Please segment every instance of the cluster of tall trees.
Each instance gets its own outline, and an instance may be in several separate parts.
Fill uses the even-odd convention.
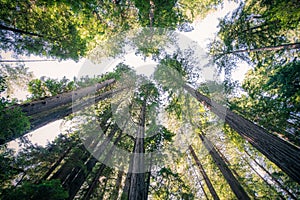
[[[199,57],[191,47],[184,50],[177,46],[176,29],[190,32],[189,23],[209,12],[222,2],[218,1],[153,1],[103,1],[91,0],[83,2],[51,1],[2,1],[0,14],[1,50],[30,55],[42,55],[59,59],[72,59],[76,61],[91,52],[90,58],[96,61],[107,52],[114,56],[122,53],[126,43],[135,46],[136,54],[153,58],[157,63],[152,77],[140,75],[131,67],[119,62],[114,71],[94,77],[83,77],[72,80],[57,80],[44,77],[25,81],[31,94],[27,101],[21,104],[8,97],[1,97],[0,108],[0,172],[1,182],[0,199],[127,199],[132,200],[155,199],[299,199],[300,193],[299,104],[300,100],[299,75],[299,6],[297,1],[242,1],[237,9],[220,21],[219,30],[209,49],[220,72],[225,71],[225,82],[199,82]],[[62,118],[70,124],[62,133],[44,147],[32,143],[25,134]],[[247,61],[252,67],[247,73],[241,86],[234,84],[231,79],[231,73],[240,61]],[[2,72],[0,78],[0,93],[5,92],[13,79]],[[140,27],[149,27],[128,40],[121,32]],[[32,76],[21,66],[11,69],[3,66],[3,71],[7,74],[20,70],[23,76]],[[18,138],[21,148],[18,153],[7,147],[7,143]],[[165,48],[169,43],[177,48],[172,52]],[[228,100],[223,98],[223,91],[230,92]],[[101,49],[91,50],[100,43]],[[169,38],[165,40],[162,34],[167,34]]]

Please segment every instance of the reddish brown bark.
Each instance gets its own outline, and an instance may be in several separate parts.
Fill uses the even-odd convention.
[[[198,167],[200,172],[201,173],[204,180],[213,198],[213,199],[218,200],[219,200],[219,198],[212,184],[203,167],[201,163],[200,162],[200,161],[195,153],[195,152],[192,146],[190,144],[189,149],[194,159],[194,160]]]
[[[0,142],[0,145],[13,140],[28,133],[46,125],[49,123],[56,121],[65,117],[69,115],[74,112],[76,112],[94,104],[100,101],[110,97],[119,92],[125,88],[120,88],[122,89],[108,91],[98,95],[96,97],[92,97],[88,98],[77,104],[75,102],[72,106],[72,92],[62,94],[52,97],[48,97],[42,100],[37,100],[30,103],[19,105],[14,106],[6,109],[13,109],[16,107],[20,107],[25,114],[29,117],[30,125],[30,129],[22,134],[9,138]],[[93,91],[90,87],[88,90],[82,91],[78,93],[74,100],[81,98]],[[101,87],[105,87],[108,84],[113,84],[113,78],[111,81],[101,84]]]
[[[144,152],[145,154],[144,145],[144,138],[145,126],[146,104],[146,99],[145,99],[142,106],[140,116],[134,147],[133,154],[133,158],[131,163],[132,167],[131,166],[132,171],[128,195],[128,199],[131,200],[144,200],[146,199],[145,192],[146,188],[145,181],[145,169]]]
[[[106,167],[106,165],[104,164],[103,163],[105,163],[110,159],[111,159],[111,156],[115,149],[116,148],[116,144],[121,140],[122,133],[121,130],[117,138],[114,142],[113,144],[114,144],[107,153],[104,160],[102,164],[100,166],[92,181],[92,182],[89,186],[83,198],[84,200],[88,200],[94,191],[97,186],[98,181],[100,177],[103,173],[103,172]]]
[[[201,134],[199,134],[199,136],[205,147],[209,152],[213,160],[223,175],[225,179],[234,193],[238,199],[242,199],[245,200],[250,199],[248,195],[240,184],[227,165],[220,155],[218,153],[211,142],[211,141],[206,138],[205,135]]]
[[[300,184],[300,149],[297,147],[268,132],[268,131],[228,109],[205,96],[200,93],[194,89],[187,85],[183,85],[185,89],[200,102],[204,104],[209,107],[212,112],[222,119],[233,129],[239,134],[254,147],[263,154],[271,161],[273,162],[293,179]]]

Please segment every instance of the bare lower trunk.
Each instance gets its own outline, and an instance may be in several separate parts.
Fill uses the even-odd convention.
[[[145,200],[145,189],[146,191],[145,182],[145,167],[144,152],[145,154],[144,145],[144,136],[145,126],[146,104],[146,98],[143,103],[140,115],[139,124],[136,136],[133,153],[132,168],[132,173],[130,181],[130,185],[129,189],[128,198],[130,200]]]
[[[254,158],[246,151],[245,151],[248,156],[253,160],[256,165],[257,165],[270,177],[272,181],[276,183],[280,188],[281,189],[288,194],[291,198],[296,200],[298,198],[293,194],[276,178],[264,167],[259,163],[257,162],[255,158]]]
[[[121,198],[122,200],[126,200],[128,199],[129,189],[130,186],[132,173],[131,174],[132,170],[132,164],[130,163],[134,162],[131,160],[133,160],[133,156],[130,157],[130,158],[128,171],[126,175],[125,181],[125,185],[124,185],[122,194]]]
[[[80,169],[80,170],[72,180],[69,186],[69,195],[68,199],[70,200],[74,198],[77,193],[82,185],[85,181],[87,177],[92,170],[96,164],[97,163],[97,159],[93,157],[90,157],[88,161],[87,161],[85,165],[85,169]]]
[[[36,100],[29,103],[19,105],[19,106],[26,115],[31,116],[35,114],[50,110],[59,106],[69,104],[77,100],[92,94],[101,89],[110,85],[114,83],[116,81],[113,79],[109,79],[109,80],[99,83],[95,85],[83,88],[78,89],[74,91],[68,92],[45,98],[40,100]]]
[[[77,112],[100,101],[110,97],[119,92],[123,90],[121,89],[122,90],[118,90],[105,92],[95,97],[91,97],[78,104],[74,103],[72,106],[72,101],[68,104],[61,104],[47,111],[46,107],[42,109],[46,111],[29,115],[25,112],[25,114],[29,117],[30,125],[31,125],[29,130],[20,135],[17,135],[13,137],[9,138],[0,142],[0,145],[6,143],[26,134],[29,132],[33,131],[46,125],[52,122],[56,121],[65,117],[71,114],[72,113]],[[12,109],[14,108],[10,108],[8,109]]]
[[[123,169],[119,170],[117,175],[116,184],[115,183],[114,189],[110,197],[110,199],[118,199],[119,195],[119,190],[120,192],[122,180],[124,173],[122,170]]]
[[[150,187],[151,175],[152,161],[152,156],[151,154],[150,161],[150,165],[148,170],[150,170],[145,174],[147,175],[146,184],[145,189],[146,187],[145,192],[145,199],[147,200],[148,198],[148,192]]]
[[[101,164],[96,174],[93,179],[91,184],[88,188],[87,192],[85,193],[83,198],[84,200],[88,200],[94,191],[96,187],[100,177],[103,173],[103,172],[106,167],[106,165],[105,164]],[[121,140],[122,132],[120,132],[117,138],[114,142],[113,144],[114,144],[106,154],[103,163],[105,163],[109,161],[110,158],[111,160],[111,156],[116,147],[116,144]]]
[[[200,134],[199,135],[200,139],[202,140],[203,144],[207,150],[208,150],[210,155],[212,156],[213,160],[219,169],[222,173],[227,182],[238,199],[249,200],[251,199],[249,197],[243,188],[235,177],[230,170],[225,162],[217,152],[213,145],[204,135]]]
[[[268,182],[263,176],[262,178],[262,176],[249,162],[245,159],[244,159],[245,161],[252,170],[261,178],[270,189],[277,193],[279,194],[277,195],[281,198],[280,199],[284,200],[285,198],[279,193],[278,193],[274,187],[275,186],[273,186],[269,183]]]
[[[90,197],[94,191],[96,187],[98,182],[99,182],[99,179],[103,172],[106,166],[104,165],[106,164],[101,164],[99,168],[92,181],[91,186],[90,184],[86,193],[85,192],[83,199],[86,200],[90,199]]]
[[[70,156],[62,166],[49,178],[52,179],[59,179],[61,182],[62,183],[66,182],[69,176],[70,177],[72,173],[73,172],[77,170],[75,170],[76,166],[75,163],[77,162],[81,162],[83,159],[83,163],[88,157],[88,156],[84,146],[82,145],[76,147],[75,148],[79,149],[79,152],[72,152]]]
[[[65,158],[69,153],[73,147],[73,145],[70,145],[64,153],[59,158],[50,168],[47,172],[41,179],[42,180],[46,180],[54,171],[61,163],[64,158],[65,160]]]
[[[201,163],[200,162],[200,161],[195,153],[195,152],[192,146],[190,144],[189,149],[190,151],[194,159],[194,160],[198,167],[200,172],[201,173],[204,180],[213,198],[213,199],[218,200],[219,200],[219,198],[211,182],[210,181],[210,180],[207,175]]]
[[[224,119],[227,124],[238,133],[254,147],[263,154],[270,160],[273,162],[293,179],[300,184],[300,149],[293,145],[273,135],[266,130],[260,127],[252,122],[233,112],[203,95],[194,89],[187,85],[183,85],[185,89],[200,102],[204,103],[205,105],[209,107],[212,112],[222,119]]]

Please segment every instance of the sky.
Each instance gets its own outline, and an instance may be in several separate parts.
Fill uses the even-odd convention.
[[[71,60],[63,61],[34,62],[30,63],[25,63],[25,66],[29,68],[29,71],[32,71],[36,79],[43,76],[60,79],[64,77],[64,76],[69,79],[73,79],[74,76],[77,77],[82,73],[82,69],[90,68],[90,69],[94,66],[90,62],[82,58],[79,62],[75,62]],[[219,9],[215,12],[211,13],[203,20],[194,22],[193,26],[194,30],[190,32],[182,33],[181,34],[198,43],[201,48],[205,49],[209,42],[209,39],[213,39],[217,31],[218,19],[224,16],[229,12],[236,8],[237,4],[232,1],[228,2],[226,0],[222,9]],[[58,120],[32,132],[28,135],[30,139],[33,143],[37,143],[42,146],[46,145],[48,141],[52,141],[61,131],[61,126],[62,120]],[[137,58],[134,53],[130,53],[125,56],[124,63],[134,67],[141,66],[145,66],[139,68],[143,74],[146,72],[146,66],[154,66],[155,62],[144,62],[141,58]],[[245,74],[250,67],[245,64],[241,64],[238,69],[234,71],[232,75],[233,79],[241,81],[243,80]],[[25,98],[28,93],[25,91],[19,91],[15,96],[19,98]],[[11,148],[18,149],[18,145],[17,141],[11,141],[8,146]],[[46,59],[35,56],[31,56],[29,57],[21,57],[20,59],[28,60],[29,59]],[[12,59],[9,53],[1,55],[3,59]],[[109,64],[113,65],[121,60],[116,60]],[[150,71],[146,73],[152,73]]]

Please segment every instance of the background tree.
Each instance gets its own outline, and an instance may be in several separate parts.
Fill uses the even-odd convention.
[[[237,111],[245,117],[258,123],[275,134],[286,139],[299,146],[299,125],[297,120],[299,113],[299,71],[299,61],[295,60],[287,64],[279,65],[272,67],[263,67],[254,69],[247,72],[245,79],[242,85],[242,89],[247,93],[233,99],[229,102],[232,109]]]

